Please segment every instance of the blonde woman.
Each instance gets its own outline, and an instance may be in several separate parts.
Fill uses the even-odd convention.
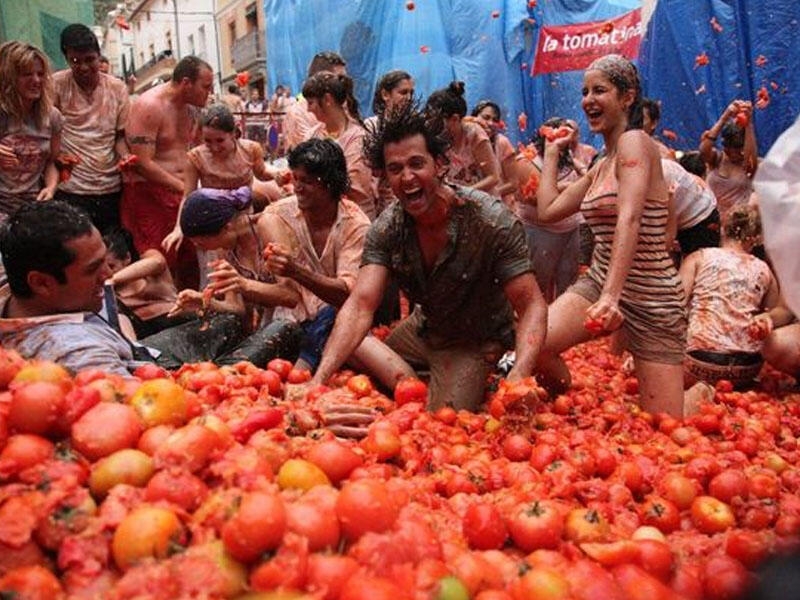
[[[26,202],[51,200],[57,188],[59,178],[55,160],[59,153],[62,122],[61,114],[53,105],[53,84],[48,59],[40,49],[24,42],[12,41],[0,45],[0,220],[4,219]]]

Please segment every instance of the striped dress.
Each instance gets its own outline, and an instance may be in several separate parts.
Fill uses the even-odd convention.
[[[621,294],[620,309],[625,318],[622,329],[627,348],[634,356],[658,362],[680,363],[684,352],[687,322],[686,318],[684,293],[676,267],[666,250],[665,234],[668,216],[667,198],[645,200],[634,257]],[[603,159],[581,204],[581,211],[594,236],[595,244],[591,265],[587,276],[597,290],[602,290],[608,271],[618,214],[617,207],[618,182],[615,175],[613,160]]]

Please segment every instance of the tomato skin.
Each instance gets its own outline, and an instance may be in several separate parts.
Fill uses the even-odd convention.
[[[612,573],[625,594],[626,598],[630,600],[672,600],[674,597],[673,591],[658,579],[649,574],[640,566],[633,564],[624,564],[613,568]]]
[[[680,513],[676,505],[668,500],[657,496],[650,496],[643,504],[641,510],[641,520],[644,525],[654,526],[667,535],[680,527]]]
[[[527,437],[521,434],[512,434],[505,437],[502,445],[503,455],[510,460],[515,462],[526,461],[530,459],[533,447]]]
[[[556,549],[560,544],[564,528],[564,517],[550,501],[542,500],[529,504],[524,504],[517,507],[508,520],[508,530],[515,545],[527,553],[540,549]]]
[[[183,529],[179,519],[172,511],[158,507],[146,505],[141,505],[125,517],[120,523],[114,533],[112,541],[112,552],[116,565],[124,571],[131,567],[139,561],[149,557],[166,558],[171,551],[171,546],[179,541],[183,533]]]
[[[477,503],[469,506],[462,520],[462,530],[470,546],[475,549],[484,550],[499,549],[504,545],[508,535],[508,531],[497,507],[487,503]]]
[[[426,383],[414,377],[404,377],[397,383],[393,392],[393,398],[398,408],[399,407],[409,403],[416,402],[426,405],[428,398],[428,387]]]
[[[670,472],[658,484],[660,494],[666,499],[674,503],[680,511],[689,508],[694,500],[701,491],[701,487],[697,482],[686,477],[678,473]]]
[[[12,392],[12,398],[8,415],[8,424],[18,432],[45,435],[52,430],[62,409],[65,394],[61,385],[45,381],[36,381],[16,386]]]
[[[272,371],[278,374],[282,381],[286,381],[290,371],[293,369],[293,365],[289,360],[278,358],[270,360],[267,364],[267,369]]]
[[[287,375],[286,381],[291,384],[301,384],[310,381],[312,377],[310,370],[304,369],[292,368]]]
[[[607,521],[597,510],[584,508],[574,508],[567,515],[564,527],[564,537],[567,539],[576,543],[593,542],[601,542],[606,541],[609,533],[609,525]]]
[[[704,569],[704,597],[709,600],[730,600],[742,597],[754,579],[739,561],[727,555],[718,555],[707,560]]]
[[[313,493],[304,496],[298,501],[286,504],[288,530],[307,538],[309,551],[314,552],[322,550],[336,548],[339,542],[341,534],[341,527],[335,513],[335,495],[324,497],[315,497]]]
[[[145,427],[150,427],[161,424],[165,424],[179,426],[184,424],[188,419],[186,395],[184,389],[171,379],[165,378],[144,381],[135,392],[128,402],[136,411]]]
[[[356,468],[363,465],[363,459],[347,445],[337,440],[328,440],[316,444],[310,448],[307,454],[307,459],[322,469],[333,484],[337,484],[348,477]]]
[[[153,503],[163,501],[173,504],[188,512],[192,512],[200,506],[209,494],[208,488],[203,481],[188,471],[178,468],[173,467],[160,470],[153,475],[147,483],[145,490],[145,500]]]
[[[342,489],[336,501],[336,512],[342,527],[342,532],[348,540],[353,541],[370,531],[379,533],[391,528],[397,518],[399,511],[384,482],[376,479],[361,479],[348,482]]]
[[[373,423],[369,426],[367,435],[361,443],[361,447],[368,453],[375,456],[378,461],[383,462],[390,460],[399,455],[402,443],[398,426],[389,421],[381,420]]]
[[[94,496],[102,499],[115,485],[122,484],[131,485],[135,487],[144,487],[153,475],[154,470],[153,459],[139,450],[126,448],[115,452],[99,460],[93,465],[89,479],[89,486]]]
[[[235,559],[245,563],[254,562],[263,552],[277,548],[283,537],[286,527],[286,509],[279,494],[263,491],[253,491],[243,496],[238,511],[222,526],[221,537],[227,551]]]
[[[287,590],[301,590],[305,586],[308,567],[308,546],[307,541],[304,537],[291,533],[287,533],[282,544],[278,548],[276,554],[270,559],[254,567],[250,574],[249,580],[250,588],[256,591]]]
[[[101,402],[89,410],[72,425],[71,434],[73,447],[87,458],[91,460],[97,460],[118,450],[135,447],[141,433],[141,427],[139,419],[134,409],[127,405],[107,402]]]
[[[45,567],[37,565],[19,567],[5,574],[0,580],[0,591],[12,597],[28,600],[58,600],[64,598],[64,591],[56,577]]]
[[[374,390],[372,383],[367,375],[360,374],[358,375],[354,375],[347,380],[347,388],[351,391],[358,397],[362,397],[370,395]]]
[[[0,452],[0,481],[9,479],[17,475],[21,472],[53,457],[55,450],[53,443],[46,439],[36,435],[28,434],[11,435]]]
[[[710,534],[722,532],[735,525],[735,516],[729,505],[711,496],[698,496],[693,502],[691,508],[691,515],[692,521],[697,529],[704,533]]]
[[[301,459],[288,459],[280,468],[277,477],[277,482],[281,489],[296,489],[307,491],[316,486],[330,486],[331,483],[324,471],[312,462]]]
[[[709,495],[710,495],[725,503],[730,503],[735,497],[745,497],[748,489],[748,478],[741,470],[728,469],[714,476],[709,483],[708,488]]]

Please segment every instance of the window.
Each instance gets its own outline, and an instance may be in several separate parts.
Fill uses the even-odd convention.
[[[196,51],[194,34],[190,34],[188,37],[189,50],[189,54],[194,55],[196,55]]]
[[[254,3],[247,6],[245,14],[247,33],[258,30],[258,24],[257,11],[255,3]]]
[[[198,54],[201,58],[205,58],[206,53],[207,49],[207,42],[206,37],[205,26],[201,25],[198,29]]]
[[[173,49],[172,32],[167,30],[166,35],[166,43],[167,47],[171,52]]]
[[[151,60],[155,60],[154,44],[150,42],[149,47],[149,52],[150,58]]]
[[[151,20],[151,16],[149,11],[148,11],[145,13],[146,19],[148,22]]]
[[[228,24],[228,30],[229,38],[231,45],[237,39],[236,30],[236,25],[235,21],[230,21]]]

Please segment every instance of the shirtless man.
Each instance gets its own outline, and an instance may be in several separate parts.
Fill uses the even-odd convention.
[[[137,251],[141,253],[150,248],[159,248],[163,239],[174,227],[183,193],[183,172],[187,163],[187,151],[196,140],[199,133],[197,117],[200,108],[204,107],[213,86],[213,72],[209,64],[194,56],[187,56],[176,65],[171,80],[146,91],[133,102],[126,132],[128,144],[132,153],[138,156],[136,170],[125,182],[121,207],[122,224],[131,231]],[[167,260],[179,289],[198,286],[198,269],[194,248],[189,244],[182,244],[178,251],[167,256]]]

